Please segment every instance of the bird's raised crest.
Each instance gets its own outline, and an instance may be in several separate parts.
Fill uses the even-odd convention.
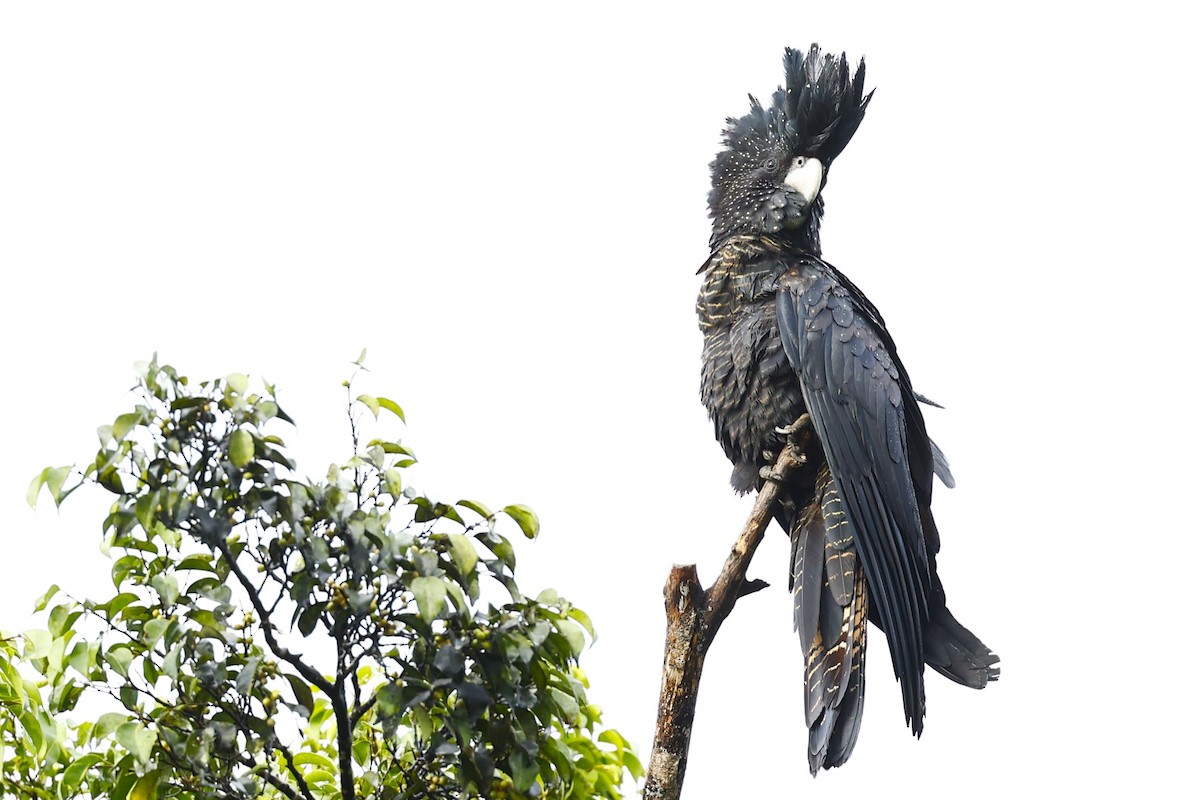
[[[806,55],[790,47],[784,51],[785,86],[775,92],[772,106],[783,119],[786,134],[792,141],[796,153],[817,158],[828,164],[839,155],[853,136],[862,120],[873,93],[863,94],[865,83],[865,61],[861,59],[852,76],[846,54],[837,57],[821,51],[818,45],[813,44]]]
[[[733,151],[759,153],[765,142],[775,142],[793,154],[817,157],[827,164],[839,155],[853,136],[864,116],[873,92],[863,96],[865,81],[865,61],[861,60],[852,76],[846,54],[835,57],[813,44],[807,54],[787,47],[784,59],[786,83],[774,92],[770,106],[765,106],[753,95],[749,95],[750,111],[740,118],[728,118],[722,142]]]

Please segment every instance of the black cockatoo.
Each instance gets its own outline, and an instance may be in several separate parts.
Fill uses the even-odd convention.
[[[927,434],[919,402],[879,311],[850,280],[821,257],[819,227],[823,212],[822,192],[831,162],[842,152],[863,119],[871,94],[864,95],[865,64],[851,72],[844,54],[838,59],[813,45],[807,54],[788,48],[784,58],[786,81],[766,108],[752,97],[749,114],[728,121],[722,150],[711,165],[713,187],[708,198],[714,228],[697,307],[704,339],[701,395],[723,449],[734,465],[732,484],[741,493],[760,487],[792,424],[806,412],[812,424],[805,465],[788,476],[775,517],[791,538],[791,586],[794,596],[794,622],[805,652],[806,717],[811,771],[842,765],[853,750],[862,717],[867,619],[885,632],[908,723],[919,737],[925,711],[924,664],[963,685],[980,689],[999,676],[998,657],[950,614],[935,566],[940,539],[930,509],[934,474],[952,486],[947,462]]]

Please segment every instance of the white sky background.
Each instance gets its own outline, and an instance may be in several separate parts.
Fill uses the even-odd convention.
[[[530,503],[544,522],[541,540],[520,550],[519,582],[530,594],[550,584],[591,613],[601,636],[583,660],[607,720],[650,753],[662,655],[662,586],[672,562],[697,563],[706,584],[714,577],[751,504],[728,490],[728,468],[697,398],[700,343],[693,306],[707,243],[708,169],[726,116],[745,113],[747,91],[766,98],[782,78],[782,48],[811,43],[868,57],[868,84],[878,90],[858,135],[830,172],[823,239],[826,254],[881,307],[918,389],[947,406],[926,418],[953,465],[959,488],[935,495],[951,609],[1004,658],[1002,681],[977,694],[929,674],[927,732],[919,743],[907,733],[882,634],[871,632],[865,727],[849,765],[811,781],[804,756],[800,650],[791,629],[784,536],[772,529],[750,570],[773,587],[740,602],[712,648],[703,680],[685,797],[867,796],[876,789],[928,797],[1007,797],[1034,789],[1101,795],[1168,790],[1192,779],[1198,698],[1195,680],[1196,445],[1190,300],[1197,290],[1195,77],[1188,23],[1147,2],[1124,14],[951,4],[903,13],[890,8],[792,2],[658,13],[649,3],[502,11],[495,5],[415,12],[395,4],[5,4],[0,11],[0,332],[4,355],[0,629],[25,628],[33,599],[54,581],[83,595],[112,590],[98,544],[105,497],[75,497],[62,512],[23,504],[28,481],[41,466],[85,461],[95,448],[94,429],[129,407],[134,363],[155,353],[196,380],[241,371],[273,380],[299,429],[285,435],[309,475],[348,454],[341,382],[364,345],[372,372],[355,388],[393,397],[406,409],[422,487],[440,498]]]

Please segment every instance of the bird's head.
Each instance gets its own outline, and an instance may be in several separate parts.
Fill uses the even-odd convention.
[[[711,164],[713,187],[708,197],[713,221],[712,246],[729,236],[739,234],[778,234],[786,230],[809,234],[815,250],[822,203],[819,197],[829,166],[849,142],[862,119],[872,94],[864,96],[865,64],[861,61],[852,75],[845,54],[838,58],[821,52],[815,43],[806,54],[788,47],[784,55],[786,85],[777,89],[768,108],[751,96],[751,112],[740,118],[729,118],[723,137],[725,147]]]

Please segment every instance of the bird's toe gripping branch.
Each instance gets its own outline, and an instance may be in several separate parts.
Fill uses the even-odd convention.
[[[810,417],[806,412],[789,425],[776,428],[776,432],[786,437],[787,443],[778,456],[768,453],[763,454],[773,463],[762,468],[760,475],[765,481],[782,482],[790,471],[808,462],[804,452],[811,434]]]

